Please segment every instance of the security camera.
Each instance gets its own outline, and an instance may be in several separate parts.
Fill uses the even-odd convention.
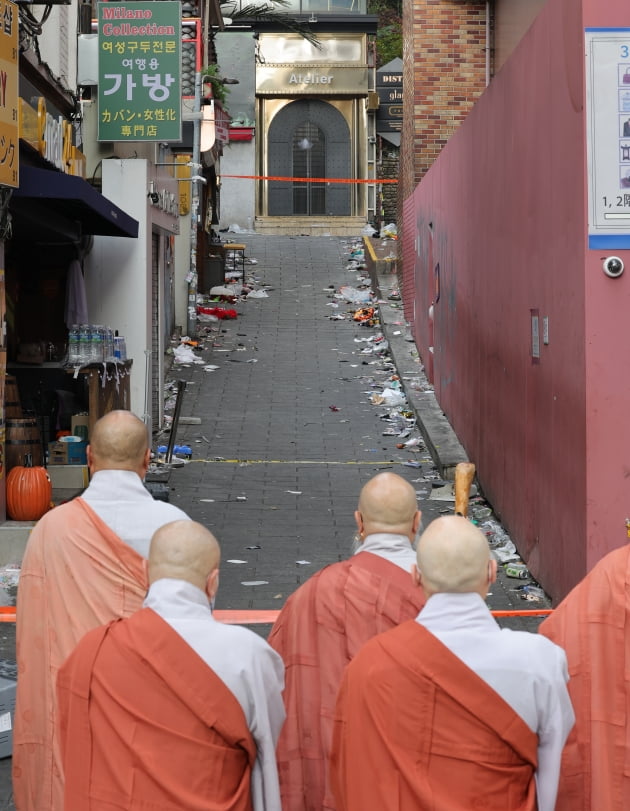
[[[147,196],[151,199],[151,204],[156,205],[159,201],[159,196],[158,192],[150,191]]]
[[[611,278],[619,278],[624,271],[624,263],[622,259],[616,256],[610,256],[605,259],[603,263],[603,270],[606,275]]]

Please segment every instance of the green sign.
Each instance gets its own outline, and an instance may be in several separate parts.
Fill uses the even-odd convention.
[[[147,0],[149,2],[98,3],[99,66],[98,79],[98,141],[181,141],[181,2]]]

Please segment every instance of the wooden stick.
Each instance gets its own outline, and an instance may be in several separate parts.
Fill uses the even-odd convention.
[[[470,462],[461,462],[456,465],[455,472],[454,490],[455,498],[455,514],[467,517],[470,491],[476,469],[474,464]]]

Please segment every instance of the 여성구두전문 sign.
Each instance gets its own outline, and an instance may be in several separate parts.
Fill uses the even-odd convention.
[[[129,2],[122,4],[98,2],[98,141],[181,141],[181,2]]]

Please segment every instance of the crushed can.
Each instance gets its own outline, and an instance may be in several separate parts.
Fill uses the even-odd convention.
[[[526,579],[530,577],[529,572],[525,564],[517,563],[508,563],[505,568],[505,572],[508,577],[512,578],[521,579]]]

